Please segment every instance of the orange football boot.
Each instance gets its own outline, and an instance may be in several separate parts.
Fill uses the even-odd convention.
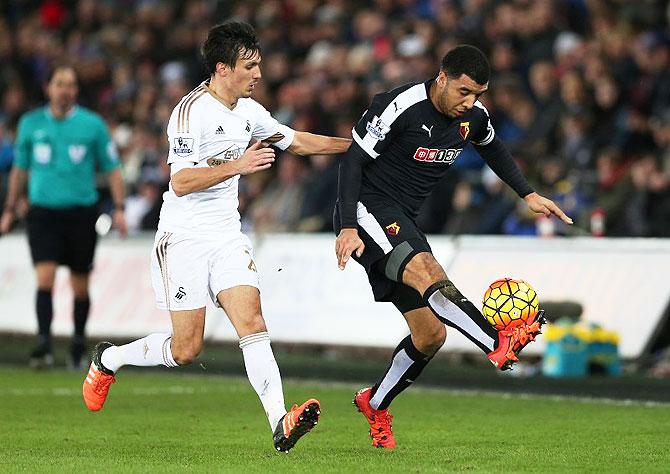
[[[372,440],[372,445],[378,448],[394,449],[397,445],[392,430],[392,423],[393,417],[388,411],[388,409],[380,410],[372,408],[370,404],[371,392],[371,388],[367,387],[358,391],[353,399],[353,403],[366,418],[370,426],[369,434]]]
[[[300,406],[296,405],[280,419],[274,432],[273,439],[275,448],[279,451],[286,453],[293,448],[299,439],[314,428],[318,422],[320,414],[320,402],[315,399],[309,399]]]
[[[108,395],[110,385],[115,382],[114,373],[103,366],[101,362],[101,355],[104,350],[113,345],[108,342],[100,342],[95,347],[92,356],[92,361],[90,367],[83,385],[83,396],[85,404],[90,411],[99,411],[102,407]]]
[[[502,371],[512,369],[514,363],[518,361],[518,354],[526,345],[535,340],[536,336],[540,334],[542,325],[546,323],[545,310],[540,310],[534,317],[530,324],[522,319],[514,320],[503,329],[498,332],[498,345],[496,349],[488,354],[487,356],[493,365]]]

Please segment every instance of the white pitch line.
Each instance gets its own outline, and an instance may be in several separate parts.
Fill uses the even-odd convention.
[[[511,399],[562,401],[567,401],[586,404],[599,404],[619,406],[670,407],[670,402],[665,402],[649,400],[621,399],[564,395],[539,394],[524,392],[505,392],[486,390],[452,389],[447,388],[414,386],[409,393],[424,393],[479,397],[484,396]],[[222,392],[227,392],[227,390],[220,390],[209,387],[196,387],[185,385],[168,385],[151,388],[142,387],[134,388],[125,388],[123,393],[127,395],[140,396],[179,395],[204,394]],[[61,387],[55,387],[50,389],[40,388],[24,389],[20,388],[0,389],[0,397],[12,396],[17,397],[44,396],[69,397],[81,397],[81,388]],[[327,382],[314,380],[296,379],[285,379],[284,382],[293,385],[318,385],[324,387],[343,388],[355,391],[360,388],[360,384],[345,382]],[[232,377],[239,380],[247,380],[243,377]]]

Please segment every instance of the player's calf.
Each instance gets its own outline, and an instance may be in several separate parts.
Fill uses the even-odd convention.
[[[486,354],[494,350],[498,336],[496,329],[491,326],[474,304],[464,297],[451,281],[447,279],[431,285],[424,293],[423,298],[425,303],[430,308],[440,321],[447,325],[457,329],[481,349]]]

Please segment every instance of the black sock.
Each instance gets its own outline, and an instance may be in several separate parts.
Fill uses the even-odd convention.
[[[466,298],[460,292],[449,279],[434,284],[426,290],[423,296],[425,302],[440,320],[449,326],[456,328],[473,342],[483,351],[487,354],[495,349],[498,343],[498,332],[484,317],[478,309]]]
[[[88,297],[83,299],[75,299],[74,304],[74,334],[73,343],[80,344],[84,344],[84,336],[85,328],[89,313],[90,305],[90,301]]]
[[[411,335],[401,341],[394,351],[391,363],[382,378],[372,387],[371,394],[371,407],[382,410],[387,408],[393,399],[412,384],[421,373],[432,357],[422,353],[415,347],[411,339]]]
[[[45,346],[50,346],[51,342],[50,335],[50,329],[53,316],[53,311],[52,294],[51,290],[46,290],[38,289],[36,296],[36,310],[38,322],[38,326],[39,344]]]

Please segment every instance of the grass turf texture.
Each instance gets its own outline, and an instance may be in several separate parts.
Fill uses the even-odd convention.
[[[488,394],[462,394],[436,390],[410,389],[393,403],[394,429],[400,447],[392,452],[370,447],[366,422],[350,403],[356,386],[289,381],[285,383],[286,403],[301,402],[313,395],[322,401],[322,420],[288,455],[273,451],[271,433],[257,396],[244,378],[134,370],[122,370],[101,413],[89,413],[82,404],[81,385],[84,374],[61,371],[34,372],[27,369],[0,367],[0,472],[381,472],[436,472],[455,471],[498,472],[667,472],[670,460],[666,442],[670,437],[670,405],[617,404]]]

